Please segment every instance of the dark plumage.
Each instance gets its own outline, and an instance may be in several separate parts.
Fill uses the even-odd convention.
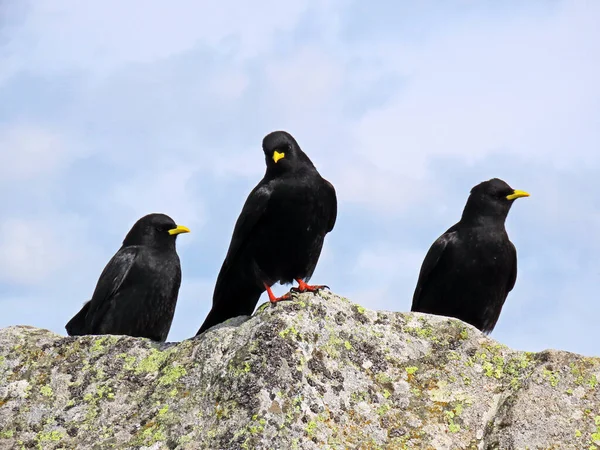
[[[67,323],[66,328],[69,335],[106,334],[127,335],[137,337],[144,337],[157,341],[165,341],[171,326],[181,281],[181,269],[175,243],[177,235],[190,231],[185,227],[176,225],[171,218],[163,214],[150,214],[139,219],[134,225],[125,238],[122,246],[105,267],[99,279],[91,300],[84,304],[83,308]]]
[[[513,289],[517,274],[517,256],[515,247],[509,239],[505,229],[505,220],[513,203],[516,198],[530,196],[526,192],[514,190],[502,180],[496,178],[481,183],[473,188],[464,210],[461,220],[436,240],[429,250],[423,263],[413,298],[412,311],[455,317],[471,324],[487,334],[492,331],[499,317],[503,305],[509,292]]]
[[[337,201],[334,187],[322,177],[291,135],[281,130],[266,135],[262,144],[266,162],[266,172],[264,177],[250,193],[237,220],[227,255],[218,276],[213,296],[213,305],[198,334],[213,326],[233,317],[252,313],[262,293],[266,290],[272,303],[277,301],[270,288],[275,282],[290,283],[295,279],[299,284],[299,291],[314,291],[322,286],[307,286],[305,281],[309,280],[318,262],[325,236],[334,227],[337,211]]]

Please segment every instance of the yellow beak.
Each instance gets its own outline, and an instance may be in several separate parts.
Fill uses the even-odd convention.
[[[181,233],[189,233],[190,231],[190,229],[186,227],[181,225],[177,225],[177,227],[168,231],[169,234],[172,235],[177,235]]]
[[[519,198],[525,197],[529,197],[531,195],[530,194],[524,191],[518,190],[514,190],[513,194],[508,195],[506,198],[509,200],[513,200]]]
[[[285,156],[285,153],[280,153],[277,151],[275,151],[272,158],[273,158],[273,160],[276,164],[281,158],[282,160]]]

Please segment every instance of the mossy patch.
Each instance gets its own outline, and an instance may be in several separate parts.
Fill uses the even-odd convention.
[[[52,397],[54,394],[52,389],[49,385],[45,385],[45,386],[40,387],[40,393],[45,397]]]
[[[58,431],[52,431],[48,432],[41,432],[37,434],[35,438],[36,446],[38,449],[42,449],[45,447],[44,443],[51,442],[59,442],[64,438],[64,434]]]
[[[182,366],[173,364],[165,366],[161,372],[161,376],[159,379],[159,385],[164,386],[170,386],[177,382],[181,378],[187,374],[186,369]]]

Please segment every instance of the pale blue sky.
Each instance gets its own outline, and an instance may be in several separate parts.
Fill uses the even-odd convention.
[[[519,254],[519,276],[492,337],[514,348],[532,350],[554,348],[599,355],[600,279],[600,83],[600,3],[588,1],[484,1],[364,2],[335,0],[282,2],[266,1],[177,2],[149,1],[6,0],[0,4],[0,118],[0,327],[26,323],[64,334],[64,325],[92,293],[98,276],[132,224],[143,214],[162,211],[193,230],[177,240],[184,276],[170,341],[193,336],[210,307],[213,284],[228,246],[233,226],[246,196],[265,171],[260,139],[271,130],[284,129],[292,133],[323,175],[337,187],[340,213],[313,279],[369,308],[408,311],[422,258],[433,241],[458,220],[471,186],[495,176],[533,195],[514,204],[506,225]]]

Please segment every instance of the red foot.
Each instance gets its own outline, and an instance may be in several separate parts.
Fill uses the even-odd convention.
[[[265,283],[263,283],[265,288],[266,288],[271,304],[274,304],[280,301],[284,301],[292,299],[291,298],[290,293],[287,293],[280,297],[276,297],[273,293],[270,287],[270,286]]]
[[[329,289],[329,287],[325,285],[309,285],[302,280],[300,279],[296,279],[299,285],[298,288],[292,288],[291,291],[296,292],[316,292],[323,289]]]

